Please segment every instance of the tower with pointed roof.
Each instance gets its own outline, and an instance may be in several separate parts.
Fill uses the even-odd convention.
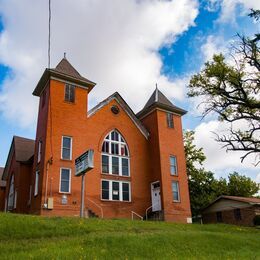
[[[75,176],[75,159],[91,148],[94,152],[94,168],[85,175],[85,209],[86,216],[97,216],[107,218],[130,218],[137,217],[179,222],[185,223],[189,222],[191,217],[182,133],[181,118],[186,111],[174,105],[157,87],[141,111],[135,114],[120,94],[115,92],[88,111],[88,95],[96,84],[82,76],[64,56],[55,68],[45,70],[32,94],[39,97],[38,117],[35,142],[31,143],[31,149],[34,145],[34,153],[27,162],[26,174],[20,175],[21,169],[17,167],[11,167],[15,159],[12,152],[7,162],[4,175],[7,182],[7,187],[14,187],[14,189],[7,188],[6,198],[10,198],[20,204],[12,208],[6,206],[7,210],[20,213],[22,204],[26,213],[53,216],[79,216],[81,195],[81,178]],[[18,199],[10,190],[17,193]],[[18,183],[18,178],[13,176],[21,176]],[[29,176],[30,181],[24,177]]]
[[[186,112],[186,111],[174,105],[156,86],[156,88],[142,110],[136,115],[138,117],[150,133],[149,147],[151,162],[151,173],[152,177],[151,184],[155,186],[154,190],[157,190],[159,194],[161,203],[160,207],[164,214],[164,220],[173,221],[187,219],[191,216],[189,195],[187,174],[183,140],[182,125],[181,118]],[[153,187],[151,187],[152,193],[152,200],[155,193],[154,201],[158,195],[153,191]]]

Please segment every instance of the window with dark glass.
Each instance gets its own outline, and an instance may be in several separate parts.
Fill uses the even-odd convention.
[[[171,113],[167,113],[167,124],[168,128],[174,128],[173,114]]]
[[[114,130],[107,135],[102,145],[102,173],[106,173],[111,174],[122,176],[130,176],[129,157],[129,151],[126,143],[124,139],[118,131]]]
[[[128,159],[126,158],[122,158],[122,175],[125,176],[129,176],[129,170]]]
[[[112,200],[119,200],[119,182],[114,182],[113,180],[112,185]]]
[[[222,216],[222,212],[216,212],[217,222],[223,222]]]
[[[242,219],[241,216],[241,211],[238,207],[237,209],[234,209],[234,216],[236,220],[241,220]]]
[[[171,175],[178,175],[177,172],[177,164],[176,157],[174,156],[170,156],[170,169]]]
[[[70,137],[63,136],[62,139],[62,159],[71,160],[71,154],[72,138]]]
[[[71,170],[66,168],[62,168],[61,170],[60,179],[60,192],[69,193],[70,191],[70,184],[71,174]]]
[[[109,173],[109,156],[105,155],[102,155],[102,172],[105,173]]]
[[[117,174],[118,176],[119,172],[119,158],[117,157],[112,157],[112,174]]]
[[[109,181],[102,181],[102,199],[105,199],[109,200]]]
[[[179,182],[177,181],[172,181],[172,189],[173,197],[173,201],[178,202],[180,201],[179,188]]]
[[[75,86],[70,84],[66,84],[65,87],[65,101],[74,103],[75,101]]]
[[[130,199],[130,197],[129,194],[130,196],[129,191],[129,183],[122,183],[123,197],[123,201],[129,201]]]
[[[105,200],[118,201],[129,201],[131,200],[130,191],[130,183],[128,182],[117,181],[111,180],[102,180],[101,197],[101,198]]]

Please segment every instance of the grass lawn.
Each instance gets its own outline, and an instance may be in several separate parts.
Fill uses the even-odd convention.
[[[78,219],[74,218],[50,218],[26,215],[8,214],[2,213],[0,216],[0,259],[112,259],[260,259],[260,230],[253,228],[245,228],[220,224],[218,225],[177,224],[161,222],[147,222],[123,220]]]

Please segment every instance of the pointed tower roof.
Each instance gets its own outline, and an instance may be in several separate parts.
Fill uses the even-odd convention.
[[[172,102],[168,99],[166,97],[157,87],[147,102],[144,107],[141,111],[137,113],[137,117],[139,118],[143,117],[148,113],[154,109],[156,108],[160,108],[164,110],[178,114],[183,115],[187,113],[188,112],[172,104]]]
[[[90,90],[97,84],[93,82],[84,77],[82,77],[78,71],[74,68],[68,60],[67,60],[65,56],[58,64],[55,68],[49,69],[45,69],[45,70],[34,91],[33,90],[33,95],[40,96],[40,95],[45,87],[46,84],[51,77],[56,78],[67,81],[85,88]]]

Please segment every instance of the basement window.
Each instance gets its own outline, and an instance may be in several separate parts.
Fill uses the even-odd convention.
[[[65,87],[65,101],[73,103],[75,102],[75,86],[70,84],[66,84]]]

